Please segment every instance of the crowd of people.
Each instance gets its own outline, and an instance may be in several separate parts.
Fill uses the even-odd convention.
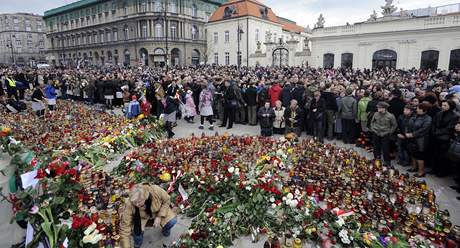
[[[432,173],[440,177],[455,173],[457,184],[460,180],[458,165],[460,161],[460,72],[451,71],[401,70],[390,69],[368,70],[337,69],[327,70],[308,67],[272,67],[240,68],[229,66],[202,66],[194,67],[177,67],[166,72],[158,68],[124,68],[114,67],[79,69],[60,68],[48,69],[0,68],[0,76],[3,86],[0,91],[2,105],[11,111],[21,109],[21,99],[32,101],[32,108],[38,116],[43,115],[45,108],[54,111],[57,98],[85,101],[89,104],[103,104],[109,109],[120,106],[128,118],[134,118],[141,114],[158,117],[164,120],[169,138],[174,136],[173,129],[179,117],[192,124],[197,117],[200,124],[198,129],[205,129],[205,122],[209,123],[208,129],[214,130],[214,122],[230,130],[235,125],[260,125],[261,135],[268,136],[293,132],[300,136],[304,133],[313,136],[320,142],[326,140],[340,140],[347,144],[355,144],[373,152],[375,158],[389,166],[395,161],[404,166],[417,177],[424,177],[426,173]],[[452,187],[460,192],[459,186]]]

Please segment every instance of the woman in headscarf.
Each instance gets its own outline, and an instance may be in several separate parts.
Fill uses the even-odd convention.
[[[120,233],[121,239],[121,248],[132,248],[131,243],[131,235],[133,238],[134,244],[134,248],[142,247],[144,231],[149,222],[153,221],[153,227],[162,227],[162,234],[166,237],[170,236],[171,230],[177,222],[176,216],[170,206],[170,197],[167,192],[158,186],[146,183],[135,185],[131,190],[129,200],[126,201],[121,211]]]

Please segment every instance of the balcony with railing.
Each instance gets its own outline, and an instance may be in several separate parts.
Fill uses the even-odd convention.
[[[336,26],[313,29],[313,38],[320,37],[363,34],[372,33],[394,32],[403,31],[412,31],[439,28],[460,27],[460,13],[455,14],[424,17],[416,17],[412,18],[410,17],[392,18],[385,20],[385,18],[377,21],[357,23],[352,25]]]

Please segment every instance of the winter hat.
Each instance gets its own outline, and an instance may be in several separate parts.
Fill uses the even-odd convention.
[[[377,104],[377,108],[382,108],[387,109],[389,106],[389,104],[385,102],[382,101]]]

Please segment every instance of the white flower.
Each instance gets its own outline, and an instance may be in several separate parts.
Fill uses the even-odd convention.
[[[337,221],[336,220],[336,224],[340,227],[342,227],[345,223],[345,221],[341,218],[339,217]]]
[[[291,200],[293,199],[293,194],[292,193],[288,193],[287,196],[288,199]]]
[[[229,167],[228,170],[229,173],[234,173],[235,169],[234,167]]]
[[[275,200],[273,196],[270,197],[270,202],[273,202],[271,203],[275,202]]]
[[[297,206],[298,204],[298,200],[294,199],[295,200],[291,200],[289,205],[293,208]]]
[[[296,189],[295,192],[296,197],[297,196],[301,194],[299,189]]]
[[[343,229],[339,232],[339,236],[341,239],[342,243],[346,244],[350,244],[351,242],[348,236],[348,231],[344,229]]]
[[[271,208],[276,208],[278,206],[274,203],[273,202],[271,206],[273,207]]]
[[[194,182],[194,178],[192,177],[190,180],[191,184],[192,183]]]
[[[102,241],[103,236],[104,235],[102,235],[97,232],[94,232],[90,235],[88,235],[84,237],[82,241],[84,242],[82,243],[86,243],[97,244],[101,239]]]
[[[238,168],[235,169],[235,174],[239,175],[239,173],[240,169]]]
[[[282,199],[284,201],[288,200],[287,199],[287,197],[283,196]]]
[[[310,215],[310,212],[308,208],[305,208],[305,215],[308,216]]]
[[[249,191],[251,190],[251,187],[249,185],[244,188]]]
[[[96,228],[97,227],[96,223],[92,223],[84,232],[84,236],[85,234],[86,236],[93,232]]]
[[[194,231],[193,229],[189,229],[188,231],[189,235],[191,235],[195,232]]]

